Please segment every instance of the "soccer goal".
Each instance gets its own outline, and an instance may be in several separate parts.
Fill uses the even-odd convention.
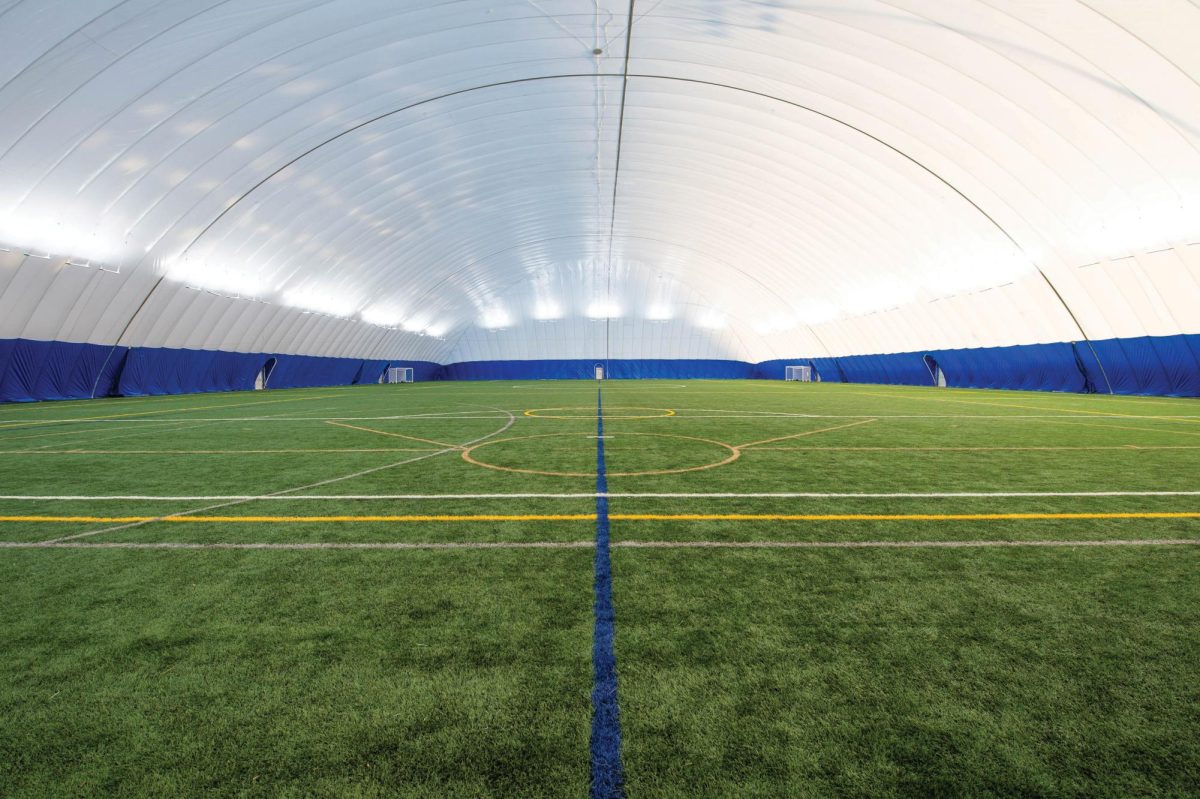
[[[398,383],[414,383],[413,368],[407,367],[389,367],[387,373],[387,383],[391,384]]]
[[[812,370],[811,366],[803,366],[798,365],[794,366],[785,366],[785,381],[812,382]]]

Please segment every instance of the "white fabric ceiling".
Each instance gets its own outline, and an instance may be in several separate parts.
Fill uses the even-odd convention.
[[[453,361],[501,358],[683,357],[770,358],[1200,331],[1200,8],[1187,0],[850,0],[746,2],[727,0],[422,0],[8,0],[0,13],[0,249],[0,337]]]

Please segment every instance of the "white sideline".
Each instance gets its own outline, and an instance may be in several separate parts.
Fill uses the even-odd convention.
[[[70,541],[26,542],[0,541],[0,548],[15,549],[112,549],[157,550],[450,550],[543,549],[588,549],[594,547],[594,540],[558,542],[431,542],[427,543],[387,542],[205,543],[170,542],[130,542]],[[1199,539],[1036,540],[1027,541],[983,540],[945,541],[619,541],[609,544],[614,548],[645,549],[875,549],[1069,547],[1175,546],[1200,546]]]
[[[1200,490],[1115,490],[1111,491],[995,492],[901,492],[879,493],[809,492],[718,492],[702,493],[659,492],[499,493],[452,494],[359,494],[337,495],[320,494],[308,495],[287,494],[257,495],[184,495],[176,496],[152,495],[0,495],[0,501],[337,501],[507,500],[512,499],[591,499],[602,497],[618,499],[636,498],[692,499],[749,498],[874,499],[999,498],[1126,497],[1149,497],[1200,496]]]

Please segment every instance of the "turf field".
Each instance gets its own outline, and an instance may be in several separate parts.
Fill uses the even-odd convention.
[[[607,645],[594,603],[611,587],[624,794],[637,797],[1007,796],[1188,796],[1200,791],[1200,402],[1188,400],[742,381],[606,382],[600,436],[595,382],[437,383],[0,406],[0,796],[587,796],[593,773],[593,670]]]

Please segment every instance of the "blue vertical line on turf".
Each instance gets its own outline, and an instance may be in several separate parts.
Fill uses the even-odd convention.
[[[622,799],[624,777],[621,753],[621,740],[617,686],[617,674],[614,647],[614,615],[610,551],[607,485],[605,465],[602,393],[597,389],[597,439],[596,526],[594,591],[593,690],[592,694],[593,712],[590,748],[591,752],[591,799]]]

